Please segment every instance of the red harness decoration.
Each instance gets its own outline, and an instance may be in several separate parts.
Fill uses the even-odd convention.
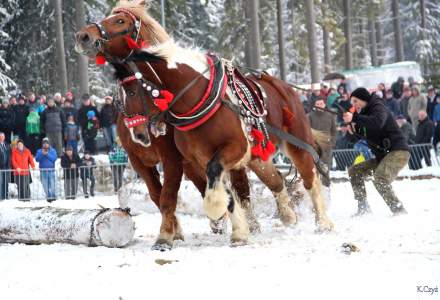
[[[164,111],[168,110],[169,106],[169,105],[173,100],[175,95],[167,90],[161,90],[161,92],[160,93],[163,98],[158,98],[154,100],[154,104],[159,108],[159,110],[163,112]]]
[[[216,72],[215,65],[213,60],[210,56],[206,56],[208,64],[210,68],[210,79],[208,87],[199,103],[196,104],[191,110],[186,113],[178,115],[176,117],[188,117],[197,112],[206,102],[209,97],[213,91],[213,88],[216,77]],[[191,124],[183,126],[176,126],[177,129],[181,131],[189,131],[194,129],[204,124],[218,111],[222,104],[220,100],[211,110],[211,111],[202,118],[195,122]],[[225,74],[219,97],[223,99],[226,92],[227,85],[226,74]]]
[[[124,118],[124,122],[127,128],[133,128],[144,124],[148,122],[148,118],[144,116],[140,115],[137,115],[131,118]]]
[[[104,65],[106,62],[106,60],[104,56],[102,55],[97,55],[95,59],[96,66],[97,65]]]
[[[273,143],[269,140],[265,141],[266,139],[262,131],[261,131],[257,129],[253,128],[251,132],[251,136],[253,137],[255,144],[252,148],[251,151],[252,156],[259,158],[264,161],[267,161],[276,150],[276,148]]]

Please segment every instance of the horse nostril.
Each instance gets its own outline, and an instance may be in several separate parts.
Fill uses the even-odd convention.
[[[145,135],[143,134],[138,133],[140,134],[136,134],[136,138],[139,140],[144,141],[145,139]]]
[[[90,37],[88,33],[83,33],[85,34],[82,34],[81,38],[80,36],[81,42],[83,42],[85,44],[89,43],[90,41]]]
[[[90,43],[90,35],[86,32],[80,32],[82,33],[78,33],[76,37],[77,41],[81,43],[82,44],[86,45]]]

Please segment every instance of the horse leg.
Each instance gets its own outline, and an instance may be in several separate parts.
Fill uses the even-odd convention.
[[[288,156],[297,168],[299,173],[302,177],[304,186],[309,194],[313,203],[316,223],[318,227],[318,232],[333,231],[334,226],[328,217],[326,212],[326,208],[324,200],[322,196],[320,179],[316,172],[312,156],[304,150],[301,150],[289,144],[286,144],[286,148]]]
[[[160,208],[160,196],[162,189],[162,185],[160,181],[160,175],[155,166],[149,167],[143,164],[143,162],[139,159],[137,155],[129,155],[130,161],[134,170],[144,181],[147,186],[149,193],[150,197],[157,207]]]
[[[180,226],[175,214],[177,203],[177,196],[183,173],[183,168],[181,163],[177,161],[171,161],[168,159],[167,161],[163,160],[164,168],[164,181],[160,198],[160,211],[162,215],[162,222],[159,236],[152,248],[154,250],[166,251],[171,249],[175,239],[183,239],[183,235],[181,231]]]
[[[244,212],[237,200],[236,194],[230,189],[225,187],[225,182],[231,169],[237,165],[238,163],[246,154],[240,147],[230,144],[217,152],[207,165],[206,172],[208,183],[204,199],[203,205],[208,217],[212,220],[218,220],[229,215],[232,223],[232,234],[231,239],[232,243],[237,243],[246,242],[249,234],[249,227],[246,221]]]
[[[260,160],[253,160],[249,165],[252,171],[254,171],[257,176],[271,191],[276,199],[278,214],[281,220],[285,226],[293,225],[297,223],[297,218],[295,213],[293,209],[289,206],[290,199],[285,184],[284,179],[275,166],[271,161],[264,162]]]
[[[257,220],[253,211],[253,207],[250,200],[250,186],[245,167],[237,170],[231,170],[230,172],[231,180],[231,184],[233,189],[236,193],[240,201],[240,203],[245,212],[246,216],[251,232],[254,233],[261,232],[260,225]]]

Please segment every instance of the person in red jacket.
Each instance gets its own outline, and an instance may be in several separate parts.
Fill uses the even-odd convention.
[[[11,162],[14,170],[14,176],[16,185],[17,183],[18,193],[18,197],[20,201],[30,201],[30,168],[35,169],[34,159],[29,149],[25,148],[23,140],[17,140],[17,147],[12,150]]]

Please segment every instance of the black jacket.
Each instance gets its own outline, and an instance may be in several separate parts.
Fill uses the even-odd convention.
[[[90,111],[94,111],[97,118],[99,119],[99,113],[96,107],[92,106],[86,106],[82,105],[78,112],[78,124],[82,130],[86,129],[87,127],[88,120],[87,113]]]
[[[391,151],[402,150],[409,151],[409,147],[403,134],[393,117],[391,112],[387,108],[384,103],[385,102],[374,94],[372,98],[365,108],[359,113],[354,114],[352,122],[356,124],[355,128],[357,133],[365,137],[369,143],[371,150],[375,155],[377,160],[380,161]]]
[[[434,130],[434,124],[428,117],[424,120],[419,122],[417,129],[415,140],[415,143],[418,144],[431,143],[431,140],[433,136]]]
[[[61,165],[64,170],[64,179],[69,179],[78,178],[79,176],[80,159],[78,155],[74,153],[73,153],[71,158],[70,158],[65,154],[62,156],[61,161]],[[75,168],[71,168],[72,163],[73,164],[77,164]]]
[[[46,108],[44,112],[42,114],[40,119],[41,125],[42,130],[46,133],[53,132],[64,132],[65,124],[66,119],[63,111],[59,108],[55,106],[54,107],[50,107]]]
[[[1,107],[0,110],[0,131],[4,130],[7,131],[13,130],[15,122],[15,115],[14,111],[10,108],[4,109],[6,108]]]
[[[106,128],[104,127],[109,127],[114,124],[116,124],[117,116],[117,111],[115,106],[111,104],[105,104],[102,108],[100,114],[100,121],[101,127]]]
[[[25,132],[26,124],[26,120],[29,114],[29,107],[26,105],[15,105],[13,108],[15,115],[15,121],[14,132],[17,133]]]
[[[85,178],[93,178],[94,176],[93,171],[96,167],[96,163],[93,157],[89,156],[91,157],[87,160],[85,157],[81,158],[80,167],[81,167],[80,171],[80,175],[82,179]],[[90,165],[87,164],[89,161]]]

